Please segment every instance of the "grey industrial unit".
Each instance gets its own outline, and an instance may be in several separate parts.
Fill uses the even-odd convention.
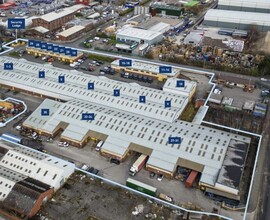
[[[218,9],[226,10],[241,11],[251,12],[266,13],[270,13],[270,4],[269,0],[219,0],[218,5]]]
[[[249,30],[250,26],[252,25],[256,25],[259,31],[265,32],[270,31],[270,14],[262,13],[249,12],[224,10],[210,9],[206,14],[202,25],[209,26],[227,28],[237,29],[242,30]]]

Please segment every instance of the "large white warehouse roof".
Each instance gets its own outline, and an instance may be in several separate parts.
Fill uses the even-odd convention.
[[[105,108],[102,105],[80,100],[73,100],[66,103],[62,103],[46,99],[33,113],[24,123],[24,126],[31,127],[49,133],[54,133],[61,122],[68,124],[61,136],[79,142],[86,136],[89,131],[100,133],[108,136],[102,148],[103,149],[115,155],[123,156],[128,151],[131,144],[143,146],[152,152],[148,161],[148,165],[154,166],[169,172],[173,172],[179,159],[198,163],[204,168],[202,171],[202,180],[209,185],[215,185],[216,179],[222,166],[224,158],[231,140],[236,140],[243,144],[248,146],[250,139],[242,136],[233,134],[215,129],[178,120],[172,123],[165,122],[147,117],[141,116],[115,109]],[[95,114],[95,120],[81,120],[82,116],[86,112]],[[181,137],[182,141],[180,144],[170,144],[168,141],[169,137]],[[40,115],[41,108],[50,108],[50,116],[44,117]],[[211,173],[205,173],[204,170],[207,167],[211,168]]]
[[[155,89],[144,87],[134,83],[124,83],[109,79],[105,77],[98,77],[89,75],[76,71],[63,70],[59,68],[52,67],[48,65],[36,64],[23,60],[13,59],[9,57],[0,57],[2,65],[6,62],[12,62],[14,67],[13,71],[3,70],[0,71],[0,83],[10,86],[19,88],[23,90],[30,90],[38,94],[42,94],[51,97],[55,97],[55,94],[58,94],[56,98],[67,101],[77,98],[95,103],[100,103],[104,106],[131,112],[133,113],[171,122],[177,119],[181,114],[188,102],[188,98],[184,96],[178,95]],[[46,79],[38,78],[38,72],[41,70],[45,71]],[[113,96],[113,89],[120,89],[120,96],[117,97]],[[65,76],[65,83],[58,83],[58,76]],[[165,108],[165,100],[171,100],[171,108]],[[88,90],[88,82],[94,83],[94,90]],[[146,102],[141,104],[139,101],[139,96],[145,96]]]
[[[230,6],[234,7],[249,8],[269,9],[270,9],[270,1],[268,0],[219,0],[218,3],[218,7],[221,6]]]
[[[54,133],[59,127],[61,122],[66,125],[62,136],[78,142],[91,132],[102,134],[107,137],[101,150],[123,157],[132,146],[141,146],[148,150],[150,157],[147,165],[161,169],[167,172],[174,172],[177,165],[187,163],[194,164],[202,174],[201,182],[214,186],[218,177],[221,184],[231,181],[238,182],[231,177],[231,172],[241,169],[243,159],[238,167],[233,160],[237,155],[232,152],[229,159],[226,155],[232,142],[240,142],[243,151],[248,149],[250,138],[203,126],[175,119],[177,114],[185,105],[187,98],[163,91],[146,88],[138,85],[134,87],[127,83],[118,82],[104,78],[91,76],[75,71],[74,72],[32,63],[24,60],[19,60],[6,57],[0,57],[1,63],[12,62],[14,67],[13,71],[5,70],[0,70],[0,84],[7,85],[60,99],[66,100],[66,103],[49,100],[45,100],[23,124],[48,133]],[[44,176],[45,166],[53,165],[49,158],[45,158],[37,154],[38,158],[32,158],[38,167],[40,165]],[[82,113],[92,113],[96,116],[94,120],[82,120]],[[121,88],[123,95],[119,97],[112,96],[112,88]],[[138,95],[146,94],[149,104],[138,102]],[[50,108],[50,116],[41,116],[41,108]],[[220,174],[225,158],[228,158],[225,165],[233,168]],[[67,81],[63,84],[57,83],[57,77],[64,74]],[[88,81],[95,82],[95,91],[86,89]],[[164,109],[164,100],[172,100],[172,108]],[[45,70],[46,80],[38,78],[38,70]],[[169,138],[181,138],[180,143],[169,143]],[[52,168],[48,180],[49,182],[56,171]],[[22,150],[13,150],[15,155],[23,154]],[[38,171],[34,164],[28,167],[33,169],[34,173]],[[238,188],[237,184],[233,184],[232,188]]]
[[[0,148],[4,153],[0,159],[0,167],[12,170],[24,176],[30,177],[37,180],[47,184],[52,187],[56,190],[60,188],[68,177],[74,172],[75,165],[58,158],[52,156],[46,155],[42,153],[25,147],[21,145],[7,142],[0,139]]]
[[[209,9],[205,15],[204,20],[207,21],[231,23],[242,24],[255,24],[263,26],[270,26],[270,14],[264,13],[249,12],[239,11],[221,10],[213,9]]]
[[[149,30],[138,29],[140,28],[127,27],[129,28],[124,28],[120,29],[117,33],[117,36],[122,37],[128,37],[139,38],[143,40],[147,40],[150,41],[163,34],[157,31]]]

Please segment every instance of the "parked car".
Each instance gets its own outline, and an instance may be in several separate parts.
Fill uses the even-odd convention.
[[[99,170],[93,167],[92,166],[89,170],[90,173],[97,175],[99,172]]]
[[[93,71],[91,72],[95,71],[95,68],[91,66],[89,66],[88,69],[88,71]]]
[[[153,82],[153,78],[149,77],[147,77],[147,81],[148,83],[152,83]]]
[[[114,158],[111,158],[110,161],[110,163],[113,163],[119,165],[120,163],[120,161]]]
[[[77,62],[82,63],[85,61],[82,59],[78,59]]]
[[[145,76],[143,76],[142,79],[143,82],[147,82],[147,77]]]
[[[83,170],[88,171],[90,167],[88,166],[90,165],[83,164],[81,168]]]
[[[21,125],[17,125],[16,128],[16,130],[21,131],[22,130],[22,126]]]
[[[149,176],[151,177],[149,178],[154,178],[156,174],[154,172],[150,172]]]
[[[54,62],[54,59],[52,58],[50,58],[46,61],[50,62]]]
[[[138,80],[138,75],[136,74],[134,74],[133,77],[134,80]]]
[[[132,73],[128,75],[129,80],[130,79],[133,79],[134,73],[133,75]]]
[[[88,71],[88,68],[83,66],[81,66],[80,69],[84,71]]]
[[[102,141],[99,141],[95,149],[96,151],[100,151],[101,148],[104,142],[105,141],[100,140]]]
[[[46,61],[47,61],[48,57],[46,56],[45,56],[41,58],[41,60]]]
[[[101,65],[105,63],[102,61],[96,61],[97,63]]]
[[[72,68],[79,66],[81,64],[78,62],[74,62],[70,64],[70,67],[74,67]]]
[[[63,147],[68,147],[69,145],[69,143],[67,142],[60,142],[59,141],[58,146]]]
[[[85,61],[87,58],[86,56],[82,56],[81,59]]]
[[[157,180],[161,182],[163,180],[164,176],[163,174],[159,174],[157,177]]]

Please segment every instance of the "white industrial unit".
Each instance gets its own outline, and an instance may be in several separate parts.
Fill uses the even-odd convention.
[[[270,4],[269,0],[219,0],[218,5],[218,9],[227,10],[243,11],[250,12],[266,13],[270,13]]]
[[[149,45],[151,45],[159,42],[163,40],[163,34],[160,32],[155,31],[151,30],[145,30],[136,28],[128,27],[129,28],[124,28],[118,31],[118,32],[116,35],[117,40],[121,41],[130,42],[132,41],[140,43],[146,43]]]
[[[209,10],[208,10],[205,16],[203,23],[203,25],[208,26],[227,28],[237,29],[242,30],[249,30],[250,26],[252,25],[256,25],[259,31],[264,31],[262,32],[270,31],[270,14],[262,13],[248,12],[223,10],[211,9]]]

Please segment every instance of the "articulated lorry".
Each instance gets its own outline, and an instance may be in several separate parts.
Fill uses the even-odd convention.
[[[132,166],[129,171],[129,175],[133,176],[137,175],[135,174],[138,173],[146,163],[146,162],[148,158],[148,156],[143,154],[141,154],[139,158],[136,160]]]

